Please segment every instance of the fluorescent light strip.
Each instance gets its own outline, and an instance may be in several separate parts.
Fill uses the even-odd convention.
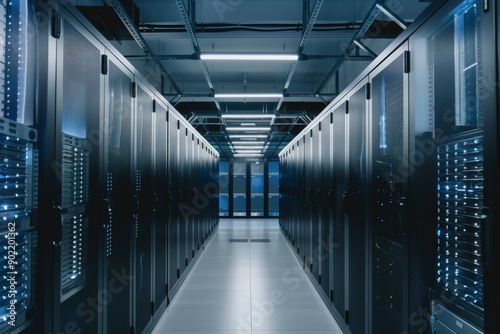
[[[265,155],[263,154],[257,154],[241,153],[236,153],[232,155],[235,157],[262,157]]]
[[[254,153],[254,154],[258,153],[262,153],[262,150],[236,150],[237,155],[238,154],[245,153]]]
[[[269,127],[226,127],[226,130],[229,131],[269,131],[272,129]]]
[[[200,55],[200,59],[205,60],[261,60],[282,61],[298,61],[298,55],[294,54],[228,54],[207,53]]]
[[[249,119],[268,118],[275,118],[275,115],[273,114],[222,114],[221,117],[227,119]]]
[[[216,99],[221,98],[237,99],[252,98],[280,98],[284,96],[280,93],[248,93],[250,94],[242,93],[221,93],[213,95]]]
[[[243,138],[248,139],[267,138],[268,136],[269,135],[259,134],[252,135],[244,134],[232,134],[234,135],[229,135],[230,138]]]
[[[241,126],[247,126],[245,127],[252,126],[256,126],[256,123],[241,123]]]
[[[266,143],[262,141],[232,141],[232,144],[235,145],[263,145]]]
[[[265,147],[261,146],[233,146],[233,147],[234,150],[238,150],[257,149],[261,150]]]

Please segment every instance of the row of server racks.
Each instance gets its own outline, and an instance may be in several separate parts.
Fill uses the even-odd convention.
[[[219,165],[219,213],[220,217],[279,217],[279,162],[277,158],[263,159],[248,158],[245,160],[220,160]]]
[[[67,2],[22,0],[0,2],[2,108],[0,118],[0,219],[1,264],[0,333],[139,333],[150,332],[218,224],[218,154],[160,94]]]
[[[280,153],[280,226],[311,279],[345,332],[355,334],[378,333],[498,333],[498,322],[495,305],[499,299],[498,278],[498,209],[499,205],[498,154],[498,45],[498,9],[493,1],[437,1],[381,55],[313,122]]]

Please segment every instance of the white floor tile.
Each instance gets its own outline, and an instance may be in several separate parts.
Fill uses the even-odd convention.
[[[225,308],[195,308],[191,309],[172,308],[167,309],[155,328],[157,330],[183,330],[200,331],[204,330],[208,331],[223,330],[237,330],[245,324],[250,317],[251,313],[249,309]]]
[[[342,333],[288,246],[287,242],[280,232],[277,219],[221,219],[218,230],[204,251],[153,331],[154,334],[306,334],[338,334]],[[230,243],[228,239],[249,239],[242,243]],[[270,242],[252,242],[251,239],[270,239]]]
[[[263,306],[258,308],[252,309],[252,329],[257,330],[338,330],[340,329],[333,318],[325,308],[267,308]]]

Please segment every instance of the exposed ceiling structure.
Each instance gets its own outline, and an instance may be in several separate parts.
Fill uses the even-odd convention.
[[[77,7],[175,107],[218,150],[222,157],[260,155],[274,157],[330,102],[396,37],[428,6],[430,1],[406,0],[352,0],[134,0],[72,0]],[[269,58],[282,56],[293,59],[279,60]],[[225,58],[221,60],[205,59],[217,56]]]

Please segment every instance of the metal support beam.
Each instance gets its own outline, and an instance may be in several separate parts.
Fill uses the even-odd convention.
[[[383,4],[376,4],[377,8],[393,21],[397,24],[404,30],[408,27],[408,24],[401,18],[398,15],[388,8]]]
[[[141,48],[149,59],[147,60],[153,60],[157,68],[161,73],[165,79],[175,91],[177,94],[181,94],[181,90],[175,83],[172,78],[159,60],[154,60],[154,53],[149,46],[137,28],[119,0],[103,0],[107,5],[113,8],[129,32],[136,42]]]
[[[348,45],[344,52],[345,58],[337,60],[333,67],[327,75],[316,91],[318,95],[326,86],[331,79],[337,72],[343,63],[349,59],[352,52],[356,47],[356,46],[360,47],[374,56],[375,54],[360,42],[360,40],[365,34],[375,20],[378,14],[382,12],[392,20],[398,24],[401,28],[406,29],[407,26],[405,22],[389,9],[384,5],[385,0],[377,0],[374,4],[368,13],[363,22],[360,28],[356,34]]]
[[[195,14],[191,13],[192,16],[191,19],[184,5],[184,0],[175,0],[187,32],[191,40],[196,55],[200,55],[201,51],[192,24],[195,24]],[[214,88],[212,80],[206,64],[203,60],[200,60],[201,66],[206,80],[211,92],[214,92]],[[194,1],[190,1],[190,9],[194,11],[195,9]],[[220,111],[220,107],[217,103],[217,106]]]
[[[367,46],[359,40],[354,40],[353,43],[361,49],[368,53],[374,58],[378,57],[377,56],[377,54],[375,53]]]
[[[321,7],[323,3],[323,0],[316,0],[313,10],[308,19],[308,21],[303,31],[302,36],[297,49],[297,53],[300,57],[304,49],[306,43],[319,14]],[[294,61],[291,65],[287,78],[285,82],[283,91],[285,94],[288,89],[292,79],[297,66],[297,61]],[[276,108],[277,111],[280,110],[282,104],[285,99],[281,98]],[[309,2],[304,3],[304,11],[309,10]]]

